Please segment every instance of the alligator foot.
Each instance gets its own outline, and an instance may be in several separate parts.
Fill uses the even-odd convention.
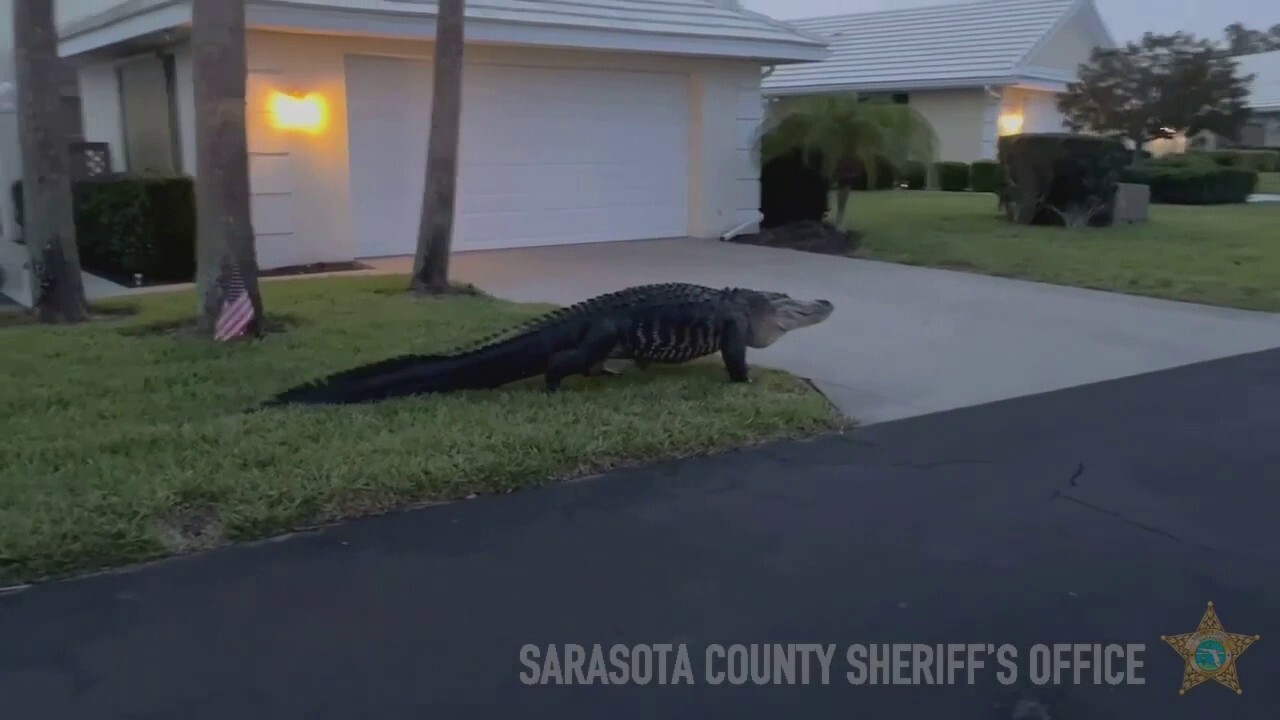
[[[623,371],[608,367],[605,362],[600,362],[588,369],[586,376],[590,377],[607,376],[618,376],[623,374]]]

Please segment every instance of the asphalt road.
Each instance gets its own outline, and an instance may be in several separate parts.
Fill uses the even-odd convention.
[[[658,718],[733,717],[1019,719],[1199,718],[1274,719],[1280,706],[1280,420],[1280,352],[1269,352],[865,428],[854,433],[627,471],[576,483],[372,519],[292,539],[237,548],[0,596],[0,716],[17,720],[160,718]],[[526,645],[686,644],[693,683],[571,686],[522,683],[521,647]],[[1019,672],[1012,685],[992,655],[970,685],[963,669],[956,684],[873,685],[849,683],[849,645],[877,643],[1008,643]],[[1193,631],[1211,600],[1228,632],[1262,635],[1238,661],[1242,696],[1210,681],[1179,696],[1183,662],[1159,636]],[[807,685],[710,684],[726,670],[725,657],[705,655],[711,644],[814,643],[835,646],[826,685],[815,662]],[[1032,683],[1032,647],[1052,643],[1139,644],[1133,685],[1075,684]]]

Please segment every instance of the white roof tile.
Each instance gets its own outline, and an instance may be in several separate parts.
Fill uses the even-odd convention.
[[[1021,62],[1075,7],[1079,0],[985,0],[958,4],[792,20],[788,22],[803,31],[822,36],[830,42],[830,54],[827,60],[778,67],[763,83],[766,93],[783,93],[827,87],[852,90],[884,88],[903,90],[922,87],[972,86],[990,80],[1003,80],[1015,74]]]
[[[1280,50],[1265,53],[1236,57],[1238,67],[1237,71],[1240,76],[1252,74],[1256,75],[1251,85],[1249,101],[1250,107],[1256,110],[1280,111]]]
[[[468,0],[464,11],[467,20],[599,30],[618,30],[650,34],[670,35],[717,40],[739,40],[783,43],[821,51],[825,43],[777,20],[718,0]],[[250,0],[252,5],[312,7],[386,15],[434,16],[438,10],[436,0]],[[140,11],[177,3],[182,0],[122,0],[109,10],[86,17],[77,17],[59,28],[63,34],[81,32],[108,24]]]

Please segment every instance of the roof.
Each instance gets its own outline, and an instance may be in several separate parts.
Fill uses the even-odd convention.
[[[1085,0],[985,0],[956,4],[789,20],[799,29],[825,37],[830,43],[830,57],[824,61],[780,67],[763,83],[767,94],[784,94],[828,90],[854,91],[919,89],[1011,84],[1024,77],[1056,82],[1070,81],[1065,73],[1028,68],[1024,64],[1034,51],[1078,10],[1093,7]]]
[[[1255,111],[1280,111],[1280,50],[1237,57],[1239,75],[1244,76],[1252,74],[1256,75],[1250,87],[1249,106]]]
[[[725,41],[770,46],[779,61],[811,60],[826,57],[825,41],[760,13],[744,10],[736,2],[721,0],[468,0],[465,9],[468,39],[487,40],[491,28],[539,29],[549,31],[579,31],[659,36],[706,43]],[[269,26],[287,14],[291,19],[309,16],[331,22],[333,32],[368,30],[377,27],[393,28],[399,34],[411,36],[428,27],[433,35],[437,0],[250,0],[246,19],[250,27]],[[189,23],[189,0],[124,0],[107,11],[74,20],[59,28],[63,41],[140,15],[182,8]],[[751,55],[744,45],[742,57]]]

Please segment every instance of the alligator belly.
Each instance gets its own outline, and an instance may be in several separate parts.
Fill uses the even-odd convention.
[[[642,324],[636,328],[628,339],[629,355],[631,359],[649,363],[668,364],[683,363],[715,353],[719,350],[718,336],[708,327],[702,324],[680,327],[658,327]]]

